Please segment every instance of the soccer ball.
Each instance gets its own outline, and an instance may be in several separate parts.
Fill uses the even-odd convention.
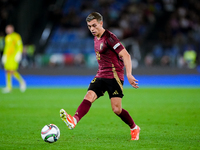
[[[46,142],[52,143],[57,141],[58,140],[60,136],[60,131],[59,129],[56,125],[52,124],[48,124],[50,125],[46,125],[42,128],[41,133],[41,135],[42,139]]]

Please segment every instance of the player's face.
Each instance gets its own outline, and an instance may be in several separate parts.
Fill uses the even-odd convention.
[[[14,30],[13,26],[9,25],[5,28],[7,29],[5,30],[7,34],[11,34]]]
[[[89,29],[94,36],[100,37],[102,33],[103,26],[103,22],[101,22],[103,21],[99,22],[95,19],[91,20],[93,21],[87,22],[87,24]]]

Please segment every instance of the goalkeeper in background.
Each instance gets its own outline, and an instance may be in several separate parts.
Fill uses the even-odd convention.
[[[4,68],[6,72],[6,87],[2,89],[3,94],[4,93],[8,93],[11,92],[12,88],[12,76],[14,76],[19,83],[21,92],[24,92],[26,89],[26,84],[24,80],[20,74],[17,71],[20,61],[22,57],[23,48],[23,44],[21,38],[21,37],[18,33],[14,32],[14,26],[12,25],[7,25],[5,31],[7,35],[6,34],[5,41],[5,45],[2,58],[2,62],[4,66]]]

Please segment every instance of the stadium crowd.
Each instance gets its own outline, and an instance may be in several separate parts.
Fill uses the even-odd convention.
[[[90,53],[91,53],[93,45],[89,46],[92,36],[86,28],[87,28],[85,21],[86,16],[91,12],[96,11],[100,12],[104,17],[105,22],[104,27],[115,33],[122,42],[126,43],[126,39],[130,39],[127,49],[131,52],[134,48],[135,42],[138,50],[137,53],[140,53],[141,57],[133,57],[139,64],[147,66],[161,65],[164,66],[170,66],[195,68],[199,64],[200,46],[199,34],[200,30],[200,17],[198,16],[200,8],[200,2],[197,0],[160,0],[111,0],[94,0],[91,4],[91,0],[83,0],[85,1],[77,0],[76,2],[72,0],[66,0],[63,7],[58,7],[53,3],[49,5],[48,16],[50,22],[54,23],[54,27],[43,55],[48,55],[49,57],[49,61],[52,60],[50,57],[56,53],[61,53],[66,56],[62,59],[69,64],[83,64],[89,57],[84,57]],[[3,29],[8,20],[10,15],[12,15],[12,8],[16,5],[16,0],[0,0],[1,8],[0,28],[1,36],[3,35]],[[133,48],[128,47],[132,43]],[[41,61],[41,57],[35,61]],[[66,59],[70,60],[72,61],[66,61]]]
[[[176,7],[171,10],[167,10],[168,18],[165,25],[164,26],[163,30],[158,32],[158,40],[154,46],[153,47],[152,51],[153,52],[148,55],[147,54],[146,60],[148,65],[151,65],[152,62],[148,61],[150,59],[151,61],[154,57],[154,60],[161,63],[161,65],[176,65],[180,67],[186,66],[190,68],[195,68],[197,64],[199,64],[200,42],[199,38],[200,34],[200,22],[199,11],[200,5],[199,1],[195,0],[191,0],[193,1],[181,1],[175,5]]]

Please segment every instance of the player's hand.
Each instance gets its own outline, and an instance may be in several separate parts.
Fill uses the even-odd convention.
[[[7,59],[6,55],[3,55],[2,58],[2,63],[5,64]]]
[[[19,52],[18,52],[15,57],[15,61],[19,63],[20,62],[22,58],[22,54]]]
[[[135,88],[139,88],[138,83],[137,84],[138,80],[133,77],[135,76],[129,75],[127,75],[128,80],[131,85]]]

